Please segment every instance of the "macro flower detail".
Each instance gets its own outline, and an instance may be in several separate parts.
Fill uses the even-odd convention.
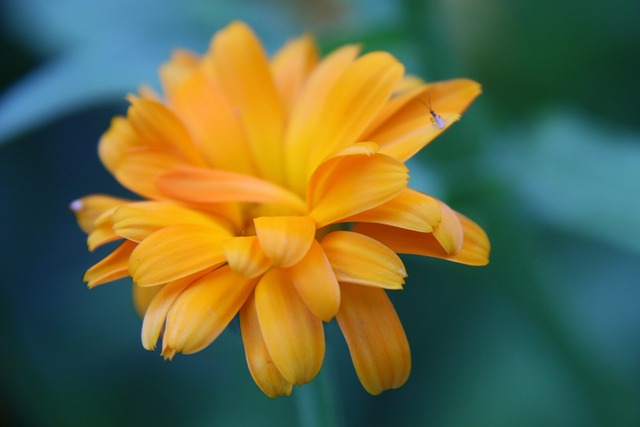
[[[429,195],[408,188],[409,171],[404,163],[453,123],[480,92],[479,84],[465,78],[429,84],[404,74],[404,67],[385,51],[360,55],[360,47],[349,44],[321,58],[311,37],[295,38],[269,59],[250,27],[236,21],[214,35],[209,51],[201,56],[178,50],[161,69],[162,95],[146,88],[128,98],[131,104],[125,117],[115,117],[99,143],[100,161],[124,187],[141,197],[138,201],[94,194],[72,202],[71,207],[87,236],[90,251],[115,241],[118,247],[84,274],[90,288],[128,276],[132,277],[135,307],[143,317],[142,342],[145,349],[154,350],[159,340],[164,358],[197,352],[211,344],[238,315],[248,368],[256,384],[268,396],[290,395],[293,386],[311,382],[322,366],[325,350],[324,323],[336,319],[347,343],[358,378],[371,395],[403,385],[409,376],[411,361],[408,340],[386,291],[402,289],[407,273],[399,254],[417,254],[472,265],[486,265],[490,246],[485,232],[475,223]],[[428,99],[441,121],[436,122],[422,101]]]

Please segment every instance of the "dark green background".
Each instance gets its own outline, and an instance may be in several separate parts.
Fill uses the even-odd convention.
[[[640,128],[639,123],[640,3],[629,1],[399,1],[264,2],[154,1],[5,0],[1,5],[0,184],[0,424],[11,426],[107,426],[320,425],[327,420],[348,426],[640,426]],[[360,387],[336,324],[327,325],[327,356],[319,379],[294,391],[292,397],[270,400],[255,386],[246,368],[241,340],[235,324],[205,351],[168,362],[140,346],[140,323],[130,303],[130,282],[124,280],[88,291],[82,281],[83,272],[107,252],[87,253],[84,237],[67,208],[69,201],[92,192],[126,195],[99,163],[96,142],[114,114],[125,112],[124,95],[142,83],[157,84],[156,69],[174,47],[187,46],[202,53],[214,31],[236,17],[252,24],[271,53],[287,39],[309,30],[315,34],[325,52],[343,43],[362,42],[366,50],[386,49],[402,59],[409,72],[433,81],[466,76],[482,82],[484,92],[455,126],[412,160],[412,186],[438,196],[485,227],[493,244],[491,265],[482,269],[415,257],[404,258],[410,275],[405,290],[391,295],[407,332],[413,353],[413,371],[405,387],[372,398]],[[321,393],[328,394],[330,410],[308,406]]]

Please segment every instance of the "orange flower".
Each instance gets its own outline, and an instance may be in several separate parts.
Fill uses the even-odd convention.
[[[131,105],[126,117],[116,117],[99,143],[100,160],[122,185],[146,199],[138,202],[96,194],[74,201],[71,206],[86,233],[90,250],[114,240],[123,242],[107,257],[89,269],[85,276],[89,288],[131,275],[136,306],[143,316],[142,343],[150,351],[162,336],[162,355],[170,359],[178,352],[190,354],[209,346],[238,313],[249,371],[257,384],[267,396],[289,395],[293,386],[310,382],[322,366],[325,349],[323,323],[336,319],[345,337],[358,377],[367,391],[373,394],[401,386],[408,378],[411,362],[407,338],[385,290],[401,289],[407,274],[398,253],[419,254],[472,265],[488,263],[489,241],[480,227],[433,197],[407,188],[408,170],[403,163],[454,122],[481,90],[477,83],[463,79],[430,84],[403,76],[403,66],[388,53],[374,52],[359,56],[359,46],[344,46],[320,60],[313,40],[308,35],[290,42],[269,60],[257,38],[245,24],[233,23],[215,35],[209,51],[202,57],[180,50],[161,70],[164,97],[147,90],[129,98]],[[418,99],[429,100],[436,119]]]

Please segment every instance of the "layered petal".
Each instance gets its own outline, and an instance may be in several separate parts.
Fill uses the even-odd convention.
[[[337,317],[338,323],[347,343],[356,372],[364,388],[371,394],[376,395],[385,390],[397,388],[405,383],[409,375],[411,367],[410,349],[405,333],[393,306],[383,289],[379,289],[350,284],[341,284],[342,302]]]
[[[90,288],[128,276],[129,272],[128,266],[129,258],[136,246],[135,242],[124,241],[121,245],[105,258],[87,270],[83,280],[87,282],[87,286]]]
[[[234,22],[216,34],[212,41],[211,52],[216,75],[227,93],[232,104],[236,107],[260,174],[264,178],[280,183],[284,181],[282,142],[284,133],[285,117],[284,109],[275,85],[268,61],[260,42],[249,27],[239,22]]]
[[[230,234],[224,229],[193,225],[178,225],[161,229],[152,234],[139,244],[131,255],[129,265],[129,271],[135,283],[140,286],[152,286],[170,282],[224,262],[223,241],[229,238]]]
[[[257,314],[254,294],[252,293],[242,308],[240,315],[240,324],[247,364],[253,379],[261,390],[269,397],[274,398],[283,395],[290,395],[292,388],[292,384],[285,379],[275,365],[270,355],[265,342],[263,338]]]
[[[301,298],[286,273],[281,269],[272,269],[264,275],[256,287],[255,295],[257,314],[263,338],[269,353],[273,362],[284,378],[290,383],[296,385],[302,385],[312,380],[320,369],[324,357],[325,345],[322,321],[313,315]]]
[[[108,209],[96,218],[93,224],[93,228],[89,234],[87,240],[88,247],[91,252],[98,247],[111,242],[121,239],[113,230],[112,221],[112,215],[118,208],[117,206]]]
[[[358,154],[337,155],[323,163],[315,172],[310,182],[307,197],[311,217],[316,221],[319,227],[332,223],[376,207],[394,198],[405,189],[408,181],[408,170],[405,165],[388,156],[379,154]]]
[[[255,218],[254,222],[257,238],[260,244],[261,249],[274,266],[286,268],[298,263],[306,254],[312,244],[315,234],[316,225],[311,217],[304,216],[302,217],[265,217]]]
[[[262,249],[256,236],[243,236],[230,238],[223,243],[224,254],[228,264],[235,274],[247,278],[253,278],[262,275],[272,265],[270,260]]]
[[[338,281],[391,289],[401,289],[407,274],[401,259],[390,249],[383,244],[365,235],[347,231],[335,231],[325,236],[321,244],[336,276]]]
[[[73,212],[80,227],[85,233],[91,233],[95,228],[95,220],[104,213],[112,209],[127,203],[131,201],[124,199],[100,194],[96,194],[77,199],[70,204],[70,208]]]
[[[340,293],[338,281],[330,262],[319,243],[314,240],[308,252],[302,260],[286,271],[289,277],[302,299],[313,314],[323,321],[328,322],[336,315],[340,304]]]
[[[163,173],[158,180],[158,187],[165,196],[177,200],[190,203],[207,205],[215,203],[230,202],[242,202],[282,204],[295,212],[306,212],[306,207],[303,201],[296,195],[284,188],[271,182],[250,176],[227,171],[188,167],[180,167]]]
[[[440,206],[440,210],[442,214],[442,219],[438,227],[433,230],[433,235],[448,255],[452,255],[458,253],[462,248],[464,237],[464,231],[456,214],[451,208],[442,202],[438,202]]]
[[[132,287],[132,297],[135,309],[139,316],[143,317],[149,306],[152,301],[159,292],[165,286],[146,287],[142,287],[134,285]]]
[[[255,285],[255,280],[242,278],[234,274],[229,267],[222,267],[194,281],[188,288],[183,291],[172,306],[167,316],[163,344],[163,355],[170,357],[176,352],[187,354],[194,353],[203,349],[214,341],[239,311],[251,293]]]

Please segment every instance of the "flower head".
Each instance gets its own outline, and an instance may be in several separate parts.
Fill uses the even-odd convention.
[[[122,185],[143,198],[137,201],[101,195],[88,196],[71,203],[92,250],[111,241],[121,242],[112,253],[88,270],[85,276],[89,288],[131,275],[134,283],[134,301],[143,318],[142,345],[151,351],[161,337],[163,357],[198,352],[212,343],[237,314],[249,369],[257,385],[270,397],[291,393],[292,386],[310,382],[321,367],[325,350],[323,323],[336,318],[347,343],[360,382],[372,395],[404,384],[411,366],[408,341],[386,291],[401,289],[407,274],[398,253],[418,254],[473,265],[488,263],[489,241],[480,227],[435,198],[408,188],[408,169],[403,163],[453,123],[481,90],[476,82],[461,79],[431,84],[404,75],[403,66],[389,53],[375,52],[359,56],[359,46],[344,46],[321,59],[309,35],[289,42],[269,60],[254,33],[243,23],[233,23],[215,35],[209,51],[202,56],[179,50],[161,69],[162,97],[147,89],[129,99],[131,104],[126,117],[116,117],[99,143],[99,154],[104,165]],[[438,122],[418,99],[428,99]]]

